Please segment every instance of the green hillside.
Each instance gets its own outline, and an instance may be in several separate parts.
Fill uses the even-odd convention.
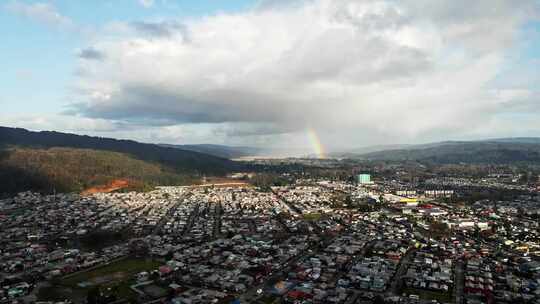
[[[0,146],[12,146],[39,148],[63,147],[81,149],[89,149],[125,153],[137,159],[148,161],[155,162],[185,173],[206,174],[225,174],[238,165],[227,159],[192,151],[159,146],[160,145],[141,143],[129,140],[120,140],[108,138],[95,137],[64,133],[44,131],[42,132],[34,132],[23,129],[15,128],[0,127]]]
[[[17,191],[36,190],[47,192],[55,191],[77,191],[90,186],[103,185],[117,178],[128,179],[139,187],[155,185],[181,184],[191,180],[195,180],[204,175],[219,176],[241,168],[239,164],[227,159],[197,152],[126,140],[85,136],[55,132],[34,132],[23,129],[0,127],[0,194],[12,194]]]
[[[85,149],[63,148],[55,148],[43,149],[15,147],[3,150],[0,159],[0,193],[14,193],[29,190],[48,192],[55,190],[59,192],[66,192],[81,191],[93,186],[104,185],[116,179],[125,179],[130,181],[131,187],[138,189],[142,189],[149,186],[185,184],[194,180],[188,176],[176,173],[162,165],[136,159],[123,153]]]

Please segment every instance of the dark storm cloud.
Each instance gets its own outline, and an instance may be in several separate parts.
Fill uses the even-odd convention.
[[[71,110],[84,113],[89,117],[102,117],[108,119],[120,119],[136,123],[145,123],[155,125],[168,125],[176,123],[187,123],[210,122],[215,123],[223,121],[218,116],[204,108],[204,106],[188,97],[180,94],[173,94],[152,88],[153,87],[131,85],[124,88],[110,97],[113,102],[109,102],[99,107],[95,107],[86,103],[78,103],[73,105]],[[178,107],[177,104],[182,104],[182,107]],[[126,108],[127,103],[131,106]]]
[[[275,102],[264,96],[242,91],[230,90],[215,90],[196,95],[187,93],[183,94],[175,89],[165,90],[160,87],[129,85],[110,97],[110,102],[104,103],[99,107],[86,103],[73,103],[66,113],[82,113],[89,117],[128,121],[133,123],[160,126],[188,123],[217,123],[238,122],[255,123],[274,122],[281,119],[285,123],[280,127],[280,131],[292,129],[286,121],[292,119],[291,115],[296,113],[284,114],[281,108],[269,108],[263,112],[258,109],[258,105],[251,101],[256,100],[270,105]],[[256,133],[267,133],[271,130],[277,130],[276,125],[271,128],[263,126]],[[232,107],[228,104],[233,100],[237,104],[244,104],[239,108],[238,106]],[[301,116],[295,119],[299,123],[305,123]],[[227,130],[239,134],[241,130]],[[292,104],[289,109],[296,108]]]

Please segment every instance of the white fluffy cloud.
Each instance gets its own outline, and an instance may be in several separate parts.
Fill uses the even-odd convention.
[[[123,139],[128,139],[151,143],[164,143],[177,144],[181,143],[200,144],[207,143],[237,145],[243,145],[247,139],[251,145],[264,146],[272,144],[277,137],[270,128],[265,132],[260,126],[252,132],[246,132],[246,125],[222,124],[199,124],[171,125],[163,126],[157,125],[153,126],[136,124],[127,124],[123,122],[104,119],[90,118],[64,114],[6,114],[0,113],[0,126],[5,126],[35,130],[54,130],[76,134]],[[295,139],[284,135],[279,137],[281,142],[287,141],[293,144]],[[292,147],[305,148],[304,143],[297,143]],[[238,137],[242,137],[241,141],[233,141]]]
[[[73,20],[59,13],[55,6],[49,3],[41,2],[34,3],[30,4],[19,1],[11,1],[5,6],[8,10],[12,12],[31,19],[40,22],[44,23],[48,25],[57,27],[61,29],[72,30],[75,26]]]
[[[125,125],[120,122],[116,122],[102,119],[95,119],[75,116],[71,115],[51,114],[6,114],[0,113],[0,125],[5,126],[25,128],[33,130],[58,130],[76,133],[101,132],[112,132],[116,131]]]
[[[78,83],[79,101],[71,106],[74,111],[84,116],[133,124],[174,128],[203,125],[208,129],[228,130],[217,135],[252,138],[255,134],[276,135],[276,139],[301,133],[310,128],[317,129],[328,144],[338,146],[354,146],[400,139],[418,140],[474,134],[502,115],[506,117],[523,104],[538,105],[538,94],[526,88],[508,90],[492,84],[505,67],[507,54],[514,50],[520,27],[539,11],[533,1],[480,0],[476,1],[393,0],[314,0],[295,1],[293,5],[283,5],[278,1],[268,1],[255,10],[234,14],[221,14],[198,19],[124,24],[122,32],[104,36],[91,45],[80,61]]]

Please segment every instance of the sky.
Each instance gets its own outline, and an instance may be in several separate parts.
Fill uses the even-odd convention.
[[[40,1],[6,0],[0,2],[0,125],[38,130],[51,130],[156,143],[185,144],[209,143],[247,146],[342,150],[372,145],[418,143],[446,140],[468,140],[499,137],[540,136],[540,1],[466,0],[167,0],[62,0]]]

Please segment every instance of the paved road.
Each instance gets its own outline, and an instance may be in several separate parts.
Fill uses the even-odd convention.
[[[274,217],[277,221],[287,233],[291,234],[292,232],[289,227],[288,227],[283,219],[280,214],[276,214]]]
[[[290,202],[284,198],[274,191],[273,192],[276,196],[292,210],[296,213],[301,216],[303,214],[302,211],[291,202]],[[312,230],[320,236],[322,235],[322,229],[313,221],[305,221],[314,229]]]
[[[454,283],[455,287],[454,289],[455,299],[455,303],[458,304],[462,304],[464,299],[463,295],[464,287],[464,272],[465,268],[464,261],[460,259],[456,262],[455,273],[455,278]]]
[[[154,235],[158,234],[166,223],[167,222],[169,221],[182,202],[182,197],[176,199],[176,201],[167,212],[160,220],[154,229],[152,233]]]
[[[214,209],[214,219],[213,224],[214,222],[213,231],[213,239],[217,239],[221,236],[222,216],[223,210],[221,204],[222,203],[216,203]]]
[[[391,293],[394,295],[399,295],[399,293],[402,287],[402,277],[406,274],[408,267],[408,266],[413,258],[416,251],[416,249],[410,249],[401,260],[398,268],[390,286],[389,291]]]
[[[197,203],[193,209],[183,230],[181,233],[181,236],[183,236],[187,235],[192,228],[199,215],[200,203]]]

